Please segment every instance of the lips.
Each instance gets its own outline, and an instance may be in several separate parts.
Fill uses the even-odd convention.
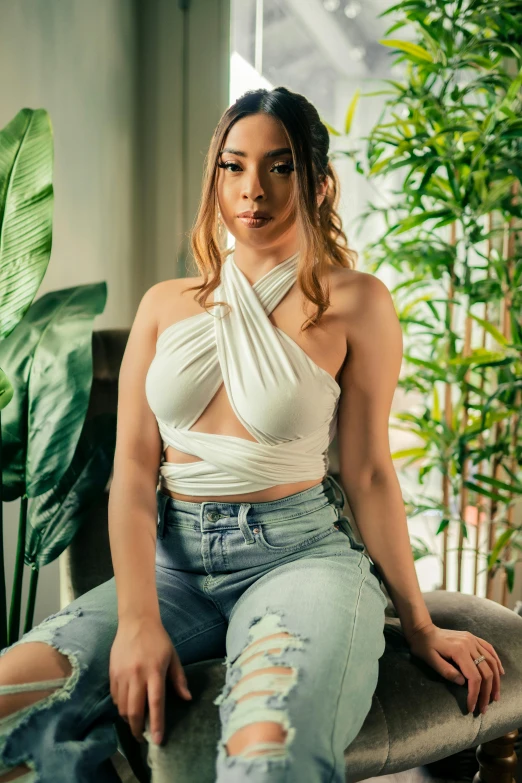
[[[241,217],[254,218],[263,218],[270,219],[271,215],[267,212],[262,210],[248,211],[249,210],[238,213],[238,217],[243,218]]]
[[[241,222],[245,225],[250,228],[261,228],[267,225],[271,221],[271,217],[261,217],[263,218],[255,217],[251,217],[239,215],[238,217]]]

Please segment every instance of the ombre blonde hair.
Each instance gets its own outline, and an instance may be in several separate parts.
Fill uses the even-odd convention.
[[[224,302],[207,302],[208,295],[220,284],[221,267],[226,257],[234,250],[225,248],[225,227],[217,221],[218,203],[216,188],[219,156],[230,128],[243,117],[258,113],[268,114],[280,122],[286,131],[293,156],[295,176],[295,188],[292,199],[295,204],[300,253],[297,268],[297,280],[306,298],[317,306],[317,311],[301,326],[302,332],[317,323],[330,305],[328,285],[323,289],[324,277],[322,273],[327,266],[355,267],[358,255],[348,244],[337,209],[340,195],[338,177],[329,159],[329,134],[316,109],[305,97],[284,87],[277,87],[271,90],[261,89],[248,91],[224,112],[214,132],[206,158],[199,209],[190,236],[191,250],[203,280],[203,284],[184,289],[200,291],[194,298],[207,310],[218,305],[231,306]],[[319,209],[317,205],[317,191],[326,176],[329,180],[326,194]]]

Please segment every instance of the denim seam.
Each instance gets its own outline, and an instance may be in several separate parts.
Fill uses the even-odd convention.
[[[326,530],[324,530],[302,542],[288,546],[274,546],[269,544],[264,537],[262,522],[260,526],[260,531],[257,535],[259,542],[266,550],[275,553],[273,554],[282,553],[290,553],[301,550],[314,543],[327,537],[333,533],[335,528],[332,526]]]
[[[214,604],[215,608],[219,611],[221,615],[225,618],[226,616],[225,612],[218,599],[211,595],[206,587],[210,587],[210,582],[214,579],[215,584],[219,585],[226,577],[226,574],[218,578],[215,577],[211,574],[207,574],[203,583],[203,590],[206,597]]]
[[[332,783],[335,777],[336,771],[336,762],[334,750],[334,739],[336,728],[342,689],[348,668],[353,648],[353,642],[360,604],[362,589],[367,577],[361,567],[363,555],[361,555],[358,565],[361,575],[361,581],[359,587],[357,598],[355,606],[354,621],[350,629],[351,634],[347,648],[347,657],[339,689],[339,693],[336,704],[331,739],[331,750],[333,761],[332,773],[327,783]]]

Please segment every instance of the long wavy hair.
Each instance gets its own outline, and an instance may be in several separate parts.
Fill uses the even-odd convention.
[[[280,122],[287,133],[293,157],[295,175],[291,206],[296,206],[296,217],[300,251],[296,273],[298,282],[306,298],[317,306],[317,310],[301,328],[302,332],[317,323],[330,305],[328,284],[323,288],[325,266],[355,267],[358,255],[348,244],[337,209],[340,194],[338,177],[329,159],[329,134],[315,107],[302,95],[281,86],[271,90],[261,89],[247,91],[224,112],[214,132],[206,158],[199,209],[190,234],[191,251],[203,280],[203,284],[184,289],[200,291],[194,298],[207,310],[218,305],[231,306],[224,302],[207,302],[208,295],[220,284],[222,264],[234,248],[226,250],[226,227],[218,221],[218,201],[216,188],[219,156],[230,128],[243,117],[259,113],[270,115]],[[317,205],[317,190],[326,177],[328,181],[326,195],[318,209]]]

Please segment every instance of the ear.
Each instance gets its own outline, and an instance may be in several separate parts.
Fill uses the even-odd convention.
[[[326,195],[328,187],[328,178],[326,175],[319,186],[317,190],[317,203],[318,207],[320,207]]]

